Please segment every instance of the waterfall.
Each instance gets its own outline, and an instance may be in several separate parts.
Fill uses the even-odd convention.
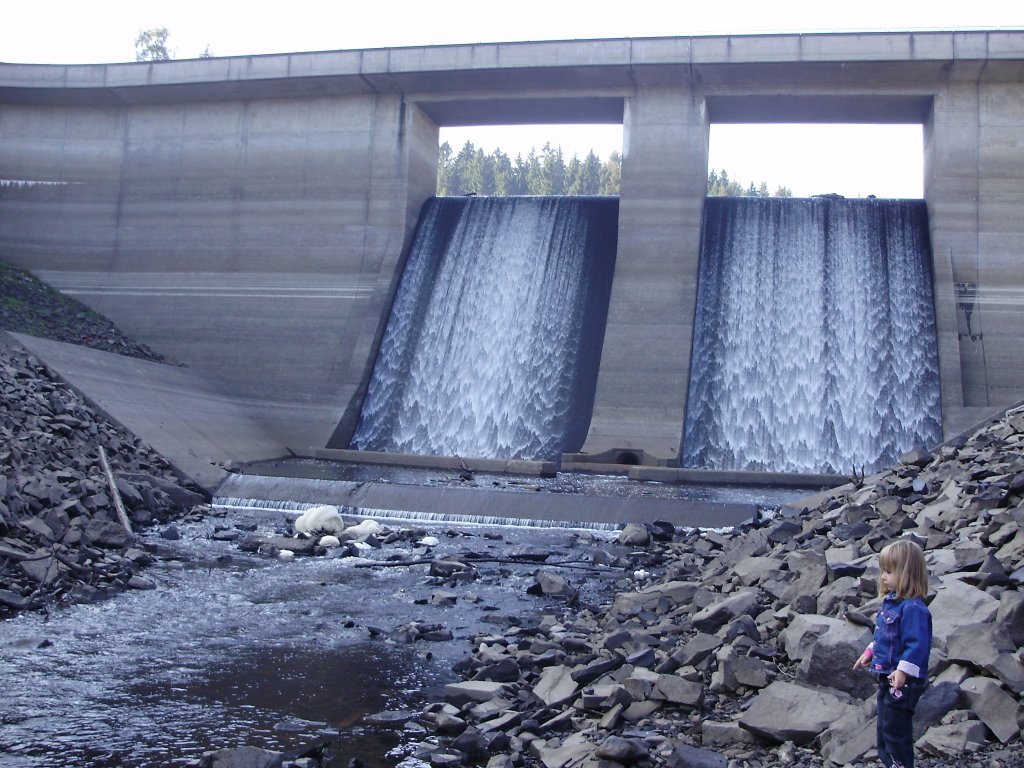
[[[356,449],[494,458],[546,460],[580,448],[589,426],[615,257],[618,199],[609,197],[434,198],[425,204],[388,322],[351,446]]]
[[[707,468],[808,472],[847,472],[862,465],[869,471],[893,464],[906,449],[937,444],[942,436],[936,335],[926,206],[923,201],[814,199],[710,198],[706,199],[688,401],[681,451],[682,465]]]

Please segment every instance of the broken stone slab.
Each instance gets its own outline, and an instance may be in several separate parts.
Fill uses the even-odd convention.
[[[108,549],[125,549],[134,543],[135,539],[134,535],[119,524],[111,521],[94,518],[85,525],[84,534],[89,541],[96,546]]]
[[[540,570],[534,575],[535,583],[531,588],[527,590],[530,594],[538,594],[551,597],[561,597],[573,595],[576,591],[565,577],[542,570]]]
[[[788,625],[780,634],[780,645],[790,659],[794,661],[799,661],[805,658],[809,651],[821,636],[834,629],[838,633],[845,632],[849,622],[842,619],[815,614],[795,614]]]
[[[545,704],[549,705],[562,700],[571,695],[581,687],[572,677],[573,668],[562,665],[546,667],[541,673],[537,682],[533,687],[532,693]]]
[[[699,582],[675,580],[660,584],[654,584],[635,592],[621,592],[616,595],[610,610],[613,615],[620,616],[630,616],[646,610],[657,610],[661,604],[668,610],[690,603],[701,586]]]
[[[554,740],[553,745],[541,740],[530,741],[529,752],[536,759],[540,761],[544,768],[574,768],[583,764],[594,755],[596,745],[588,740],[581,734],[575,734],[563,740]]]
[[[40,550],[32,556],[17,562],[20,568],[31,579],[44,587],[49,586],[61,577],[61,569],[58,560],[44,550]]]
[[[1024,592],[1007,590],[1000,595],[1000,601],[995,620],[998,626],[1002,627],[1009,637],[1012,643],[1017,646],[1024,646]]]
[[[946,648],[947,640],[959,627],[990,622],[994,619],[999,607],[999,600],[982,590],[951,577],[940,577],[940,584],[936,591],[936,595],[929,605],[933,621],[933,642],[941,651]]]
[[[744,590],[711,604],[694,614],[691,620],[694,627],[700,631],[712,633],[739,616],[758,612],[758,599],[757,592],[753,590]]]
[[[850,701],[830,692],[783,681],[776,681],[760,691],[749,708],[740,718],[740,725],[758,735],[777,743],[789,741],[801,746],[808,744],[830,725],[854,708]]]
[[[1018,717],[1020,706],[1015,698],[1004,691],[996,680],[983,677],[973,677],[962,682],[960,687],[970,704],[971,709],[1000,742],[1005,743],[1020,734],[1020,728],[1018,724]]]
[[[616,654],[610,658],[600,659],[585,665],[576,668],[571,674],[572,679],[580,686],[585,686],[617,669],[622,666],[625,660],[621,655]]]
[[[857,698],[863,698],[872,694],[877,686],[874,677],[864,672],[848,672],[872,639],[872,633],[865,628],[845,621],[838,624],[832,624],[807,647],[796,673],[796,680],[815,686],[828,687],[843,691]]]
[[[732,572],[734,576],[738,578],[741,584],[748,587],[756,584],[768,577],[778,578],[782,572],[781,568],[783,561],[774,557],[763,557],[751,556],[742,559],[733,566]]]
[[[768,685],[768,667],[762,660],[747,656],[738,656],[730,650],[728,654],[718,657],[718,666],[712,676],[710,687],[712,691],[718,692],[722,691],[735,692],[742,688],[762,689]]]
[[[677,667],[695,665],[699,663],[705,658],[722,647],[724,640],[719,636],[702,632],[698,632],[681,648],[672,653],[671,657]]]
[[[727,768],[729,761],[724,755],[709,749],[695,747],[685,744],[678,744],[665,759],[667,768]]]
[[[783,594],[783,600],[788,603],[793,603],[801,596],[814,597],[827,580],[828,570],[828,564],[823,550],[809,549],[790,553],[785,560],[788,569],[797,575],[796,579],[791,583]]]
[[[766,742],[752,732],[744,728],[736,721],[722,721],[704,720],[701,724],[701,740],[703,745],[727,747],[742,744],[762,744]]]
[[[700,709],[704,700],[704,686],[699,682],[688,680],[678,675],[668,674],[660,674],[657,679],[651,692],[651,698],[664,701],[689,709]]]
[[[446,684],[444,688],[444,700],[456,706],[461,707],[467,704],[486,702],[502,697],[508,690],[504,682],[478,680]]]
[[[860,758],[877,745],[877,733],[875,715],[877,710],[873,697],[857,707],[850,710],[827,728],[820,736],[821,755],[837,765],[845,765]]]
[[[1024,691],[1024,667],[1014,653],[1017,648],[1003,627],[995,622],[982,624],[960,626],[947,639],[947,660],[966,663],[997,677],[1011,690],[1019,694]]]
[[[642,525],[630,523],[623,527],[620,531],[617,538],[618,543],[625,546],[647,546],[651,540],[651,535],[649,530]]]
[[[934,726],[926,731],[924,735],[918,739],[915,745],[922,753],[937,756],[959,756],[972,752],[978,751],[986,742],[985,726],[980,722],[975,720],[965,720],[960,722]]]

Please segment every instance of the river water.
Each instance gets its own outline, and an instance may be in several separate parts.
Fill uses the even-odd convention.
[[[95,604],[66,605],[0,622],[0,765],[4,768],[137,768],[192,765],[206,750],[246,746],[292,752],[331,739],[329,766],[344,766],[356,756],[369,768],[421,766],[410,752],[425,735],[402,727],[367,724],[368,714],[417,709],[440,698],[442,685],[457,678],[450,667],[470,652],[469,638],[480,633],[501,633],[510,624],[530,625],[546,608],[557,613],[560,601],[527,594],[539,566],[569,578],[584,602],[599,603],[644,563],[643,556],[617,545],[614,530],[441,522],[380,518],[387,530],[414,529],[439,539],[435,547],[423,547],[420,534],[366,552],[364,557],[297,557],[291,560],[246,553],[224,535],[290,533],[297,505],[262,507],[238,499],[203,520],[177,524],[179,540],[162,536],[166,529],[143,531],[140,539],[156,554],[156,562],[143,572],[156,589],[131,591]],[[550,481],[530,480],[531,497],[562,493],[634,497],[711,498],[776,506],[805,493],[798,489],[690,488],[617,479],[560,477]],[[579,565],[577,570],[526,563],[478,563],[478,579],[452,587],[430,579],[427,565],[384,567],[387,562],[465,555],[505,559],[522,554],[547,555],[550,563],[589,560],[596,548],[626,559],[628,567]],[[387,640],[389,632],[411,622],[441,625],[452,633],[451,640],[409,643]],[[399,475],[359,475],[359,480],[428,484],[444,481],[445,473]],[[476,478],[482,483],[522,494],[522,485],[507,478]],[[430,596],[440,587],[457,593],[456,605],[431,605]],[[291,465],[292,477],[324,477],[323,466]]]
[[[450,608],[427,603],[437,585],[429,583],[427,566],[359,568],[354,558],[299,558],[289,561],[241,552],[236,544],[211,538],[217,528],[255,527],[266,533],[286,530],[286,512],[231,508],[224,517],[177,526],[183,537],[175,542],[158,537],[156,530],[143,535],[158,548],[158,562],[144,572],[157,589],[129,592],[98,604],[59,606],[46,615],[23,615],[0,623],[0,766],[123,768],[190,765],[206,750],[247,745],[288,751],[334,736],[338,745],[334,766],[358,756],[369,767],[399,764],[416,736],[401,737],[389,728],[364,725],[363,716],[387,710],[418,709],[454,677],[450,665],[470,652],[467,637],[479,631],[501,631],[501,617],[526,614],[545,605],[545,600],[525,594],[537,565],[480,565],[481,578],[458,588],[459,602]],[[583,556],[571,530],[459,525],[459,533],[417,521],[441,541],[432,554],[473,552],[501,556],[524,550],[552,552],[555,560]],[[389,631],[411,621],[443,624],[455,635],[452,641],[403,644],[372,637],[371,626]],[[427,553],[413,541],[372,551],[370,558],[413,558]],[[622,570],[610,569],[585,576],[595,585],[622,577]],[[398,521],[384,521],[390,530],[402,527]]]

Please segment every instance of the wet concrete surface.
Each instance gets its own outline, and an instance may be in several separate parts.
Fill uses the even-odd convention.
[[[480,579],[456,587],[456,606],[429,605],[429,595],[441,585],[430,583],[426,566],[366,568],[352,558],[297,558],[291,561],[241,552],[234,543],[211,538],[217,528],[254,528],[261,532],[284,531],[287,514],[278,510],[232,509],[225,516],[179,526],[181,540],[160,539],[156,530],[143,534],[160,556],[144,573],[157,588],[128,592],[98,604],[62,606],[44,614],[25,614],[0,623],[0,766],[127,768],[191,765],[206,750],[246,745],[288,751],[335,738],[332,766],[358,756],[369,768],[400,763],[412,740],[387,727],[366,725],[364,716],[386,710],[416,709],[437,698],[442,684],[455,678],[450,666],[469,652],[468,637],[478,632],[502,631],[507,616],[527,617],[558,601],[527,595],[537,564],[479,564]],[[416,523],[386,520],[387,528],[422,527],[441,542],[431,553],[409,541],[369,552],[368,557],[379,560],[471,552],[498,557],[525,550],[549,552],[556,561],[585,557],[587,545],[615,549],[609,534],[586,533],[599,539],[594,545],[576,544],[577,534],[570,530]],[[442,624],[453,632],[452,641],[392,643],[370,629],[390,630],[412,621]],[[624,572],[607,566],[602,569],[561,571],[588,596],[606,591]]]

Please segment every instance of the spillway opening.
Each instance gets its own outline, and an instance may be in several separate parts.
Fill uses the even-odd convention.
[[[555,124],[551,125],[509,125],[446,127],[440,128],[437,191],[439,196],[472,194],[482,196],[547,195],[618,195],[621,166],[623,126],[619,124]]]
[[[761,184],[773,197],[780,188],[789,190],[791,197],[809,197],[825,194],[836,194],[848,198],[921,199],[924,193],[924,128],[921,124],[771,123],[712,123],[710,129],[708,171],[725,172],[744,194],[761,189]]]

